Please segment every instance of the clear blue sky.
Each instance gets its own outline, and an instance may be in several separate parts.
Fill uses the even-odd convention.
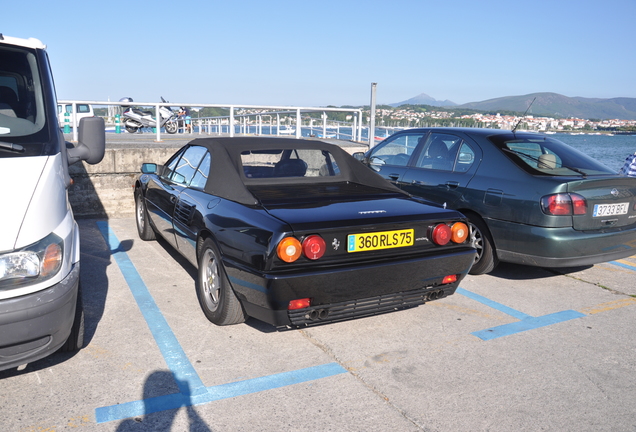
[[[415,0],[261,0],[157,1],[33,0],[26,2],[4,2],[0,19],[0,33],[18,37],[35,37],[47,44],[60,99],[116,100],[128,95],[136,101],[155,102],[162,96],[174,102],[267,105],[325,106],[369,104],[371,82],[377,82],[377,103],[397,103],[424,92],[436,99],[462,103],[536,92],[549,92],[593,98],[636,97],[636,0],[441,1]]]

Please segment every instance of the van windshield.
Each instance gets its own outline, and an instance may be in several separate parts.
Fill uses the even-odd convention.
[[[7,150],[7,145],[0,146],[0,157],[15,156],[38,155],[43,153],[45,147],[43,144],[48,136],[45,128],[46,120],[42,87],[42,80],[38,67],[38,58],[34,49],[4,44],[0,44],[0,142],[13,144],[17,144],[24,149],[20,152]]]

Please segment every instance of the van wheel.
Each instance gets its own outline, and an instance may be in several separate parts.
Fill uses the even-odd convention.
[[[157,237],[153,229],[150,225],[148,218],[148,214],[147,210],[142,193],[138,189],[135,193],[135,204],[136,208],[135,215],[136,223],[138,234],[141,239],[146,241],[153,240]]]
[[[477,255],[469,273],[473,275],[478,275],[488,273],[492,271],[497,266],[498,262],[493,241],[489,231],[484,221],[477,214],[465,214],[469,219],[470,238],[473,245],[476,249]]]
[[[71,352],[76,351],[82,348],[84,343],[85,324],[84,323],[84,311],[83,307],[81,281],[78,286],[78,289],[76,305],[74,321],[71,330],[71,332],[67,340],[59,350],[63,352]]]
[[[214,242],[210,239],[206,239],[200,249],[197,288],[197,296],[201,307],[207,319],[218,326],[237,324],[245,321],[246,317],[241,304],[232,289],[227,278],[221,259],[221,256]]]

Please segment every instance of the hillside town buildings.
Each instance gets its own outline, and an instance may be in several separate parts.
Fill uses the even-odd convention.
[[[519,122],[519,128],[536,131],[553,131],[600,130],[636,127],[636,120],[624,120],[618,119],[593,121],[593,120],[575,118],[559,119],[548,117],[537,117],[533,115],[519,116],[477,113],[473,114],[456,116],[452,111],[439,110],[422,112],[411,109],[395,108],[397,109],[376,109],[376,119],[380,119],[379,125],[383,122],[388,126],[401,126],[420,127],[440,125],[439,123],[447,124],[450,119],[464,120],[464,122],[473,126],[502,129],[513,129]]]

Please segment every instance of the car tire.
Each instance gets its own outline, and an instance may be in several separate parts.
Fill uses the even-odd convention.
[[[203,243],[200,249],[197,288],[197,296],[201,307],[208,320],[217,325],[222,326],[242,323],[247,319],[240,302],[236,296],[230,285],[223,266],[220,253],[213,240],[208,237]]]
[[[135,217],[138,234],[141,239],[145,241],[154,240],[156,237],[154,230],[150,224],[147,209],[144,201],[143,194],[138,189],[135,193]]]
[[[72,352],[77,351],[83,347],[84,343],[85,326],[84,311],[83,307],[81,283],[79,284],[78,289],[75,313],[73,324],[71,328],[71,332],[68,338],[59,350],[63,352]]]
[[[491,235],[484,221],[477,214],[465,214],[469,219],[469,226],[471,242],[477,251],[477,255],[469,273],[473,275],[478,275],[491,272],[498,264],[498,260]]]

